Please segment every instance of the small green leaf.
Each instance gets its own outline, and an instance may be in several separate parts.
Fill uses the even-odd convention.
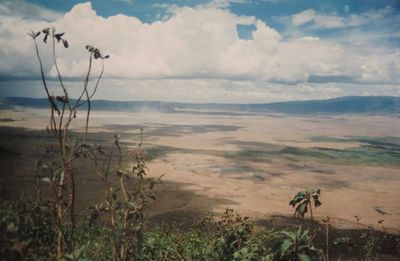
[[[302,234],[300,238],[303,239],[308,235],[309,231],[308,229],[305,229]]]
[[[290,239],[286,239],[288,240],[283,241],[283,243],[282,243],[280,248],[281,250],[281,254],[282,256],[285,255],[285,254],[289,248],[293,245],[293,241]]]
[[[299,260],[302,261],[312,261],[312,260],[308,255],[304,254],[298,254]]]
[[[302,217],[304,217],[304,215],[307,211],[308,210],[307,203],[308,202],[305,202],[297,206],[296,211],[298,214],[299,215]]]
[[[132,202],[128,202],[128,205],[133,208],[138,208],[138,205],[136,203]]]
[[[51,183],[51,179],[49,177],[45,177],[41,179],[42,181],[47,183]]]
[[[290,231],[281,231],[281,235],[282,234],[290,238],[291,238],[294,242],[296,238],[296,234]]]
[[[296,233],[296,238],[299,239],[301,238],[302,231],[302,227],[300,225]]]

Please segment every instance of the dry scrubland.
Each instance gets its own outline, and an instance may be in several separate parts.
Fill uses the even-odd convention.
[[[384,219],[387,227],[398,230],[400,217],[400,173],[400,139],[400,119],[396,116],[350,115],[295,116],[291,115],[232,113],[198,111],[177,113],[134,113],[94,112],[90,124],[91,137],[100,140],[112,140],[112,134],[120,133],[122,141],[131,146],[137,145],[139,128],[144,128],[144,138],[150,174],[156,176],[165,173],[165,184],[158,192],[158,199],[152,207],[150,216],[180,219],[180,214],[214,211],[220,214],[227,206],[258,220],[277,215],[291,215],[293,211],[288,202],[298,190],[309,187],[319,187],[322,191],[322,206],[316,210],[317,220],[328,215],[334,219],[334,226],[355,228],[354,215],[361,216],[360,224],[376,225],[378,220]],[[16,191],[32,191],[32,170],[38,147],[45,143],[45,134],[43,130],[48,121],[48,110],[20,109],[1,112],[1,134],[0,147],[2,165],[1,176],[8,184],[4,197]],[[95,201],[101,196],[101,189],[96,186],[96,177],[80,172],[79,182],[93,183],[82,197],[85,205]],[[83,126],[78,122],[72,126]]]

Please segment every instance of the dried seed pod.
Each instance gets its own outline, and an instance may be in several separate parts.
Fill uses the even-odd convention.
[[[67,41],[68,40],[62,39],[63,44],[66,49],[67,47],[68,49],[69,45]]]

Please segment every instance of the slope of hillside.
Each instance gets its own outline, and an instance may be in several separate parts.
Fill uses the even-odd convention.
[[[384,96],[348,96],[331,99],[323,100],[293,101],[256,104],[234,104],[212,103],[184,103],[151,101],[120,101],[98,100],[92,101],[92,108],[96,110],[109,111],[129,111],[134,112],[145,111],[168,112],[173,112],[185,110],[216,110],[231,111],[254,112],[288,113],[293,114],[311,114],[334,113],[356,113],[379,114],[389,114],[400,113],[400,97]],[[8,97],[0,101],[1,107],[8,108],[18,106],[40,108],[48,108],[48,103],[47,99],[40,99],[17,97]]]

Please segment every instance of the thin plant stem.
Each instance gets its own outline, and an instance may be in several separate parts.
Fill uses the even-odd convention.
[[[57,34],[55,28],[51,28],[51,33],[48,28],[43,30],[45,43],[48,36],[52,36],[52,56],[59,83],[64,94],[63,98],[57,97],[58,101],[62,102],[62,111],[58,109],[54,96],[50,95],[46,80],[44,73],[43,65],[36,39],[40,32],[36,33],[32,31],[29,35],[34,39],[36,53],[39,63],[40,71],[43,84],[46,94],[50,104],[50,128],[56,135],[59,149],[60,163],[58,166],[60,173],[57,180],[51,180],[51,185],[53,189],[55,199],[56,233],[56,259],[61,260],[66,249],[74,251],[74,234],[76,226],[75,217],[75,209],[76,197],[83,186],[76,192],[76,184],[75,175],[72,169],[72,164],[76,156],[76,143],[68,139],[68,134],[70,125],[76,114],[76,108],[88,102],[86,120],[84,141],[87,141],[88,128],[91,109],[91,105],[90,101],[96,92],[104,71],[103,57],[100,55],[102,66],[101,72],[97,79],[94,90],[90,93],[88,89],[89,80],[92,69],[92,65],[93,51],[90,55],[88,70],[84,83],[83,91],[72,108],[67,89],[64,84],[57,61],[56,52],[56,41],[62,40],[67,49],[68,43],[60,37],[65,33]],[[106,187],[107,201],[111,210],[110,212],[113,229],[114,241],[113,258],[115,261],[117,257],[116,232],[116,215],[114,207],[114,186],[108,182],[108,177],[111,167],[111,163],[113,156],[113,151],[111,150],[110,157],[108,162],[107,171],[103,171],[104,175],[104,183]],[[39,172],[36,176],[37,196],[39,200],[41,196],[39,189]],[[59,116],[58,122],[55,118],[55,110]],[[72,223],[67,223],[66,214],[69,213],[69,221]],[[69,228],[67,236],[63,229]],[[83,94],[86,96],[86,100],[82,101]],[[36,165],[36,171],[38,171],[38,165]],[[65,187],[68,182],[68,188]],[[69,198],[66,197],[69,192]]]
[[[60,72],[57,62],[56,58],[55,47],[55,30],[53,27],[52,32],[52,41],[53,59],[54,65],[56,69],[58,78],[59,81],[65,96],[67,105],[68,105],[70,111],[71,109],[72,111],[71,105],[70,107],[69,96],[66,88],[64,85]]]
[[[88,76],[85,82],[86,84],[84,90],[86,94],[86,97],[87,99],[79,104],[77,101],[77,105],[74,107],[76,108],[86,103],[88,104],[87,115],[86,119],[85,134],[85,142],[87,138],[90,114],[91,110],[91,100],[97,91],[99,84],[104,72],[104,62],[102,58],[101,60],[102,68],[100,74],[97,79],[94,90],[93,91],[89,96],[89,93],[87,88],[88,80]],[[91,61],[90,64],[91,66]]]
[[[104,72],[104,61],[105,60],[101,59],[102,68],[100,74],[97,79],[96,82],[95,87],[92,93],[89,98],[92,99],[92,98],[95,94],[97,91],[99,83],[103,76]]]
[[[326,228],[326,261],[329,261],[329,224],[327,221]]]
[[[42,82],[47,96],[49,101],[51,113],[50,120],[50,126],[51,130],[56,132],[57,131],[56,126],[56,124],[54,116],[54,110],[58,111],[58,113],[60,113],[56,106],[55,106],[54,102],[51,97],[49,91],[46,81],[44,73],[43,65],[38,46],[36,39],[32,30],[32,37],[34,41],[36,53],[36,55],[38,59],[40,70]]]
[[[97,91],[99,84],[100,81],[103,76],[104,72],[104,61],[105,60],[101,59],[102,64],[102,68],[100,74],[97,78],[94,90],[93,91],[90,95],[89,98],[91,100]],[[83,105],[88,101],[86,100],[82,101],[81,102],[76,104],[75,108],[77,108]]]
[[[48,98],[50,95],[45,78],[44,73],[43,65],[42,62],[38,47],[37,42],[35,38],[33,38],[35,45],[36,53],[39,63],[41,75],[41,77],[43,84],[44,87]]]
[[[86,87],[85,93],[86,91],[87,103],[87,113],[86,120],[85,131],[84,140],[86,143],[87,139],[88,129],[90,113],[91,109],[91,104],[89,94],[87,89]]]
[[[80,102],[87,89],[88,84],[91,71],[92,63],[92,53],[90,53],[88,69],[88,71],[85,78],[84,83],[83,89],[80,95],[75,104],[74,109],[75,109],[80,106],[77,105],[80,103]]]
[[[308,195],[309,199],[308,200],[309,207],[310,209],[311,223],[312,225],[313,223],[313,215],[312,208],[311,199],[311,195]]]

